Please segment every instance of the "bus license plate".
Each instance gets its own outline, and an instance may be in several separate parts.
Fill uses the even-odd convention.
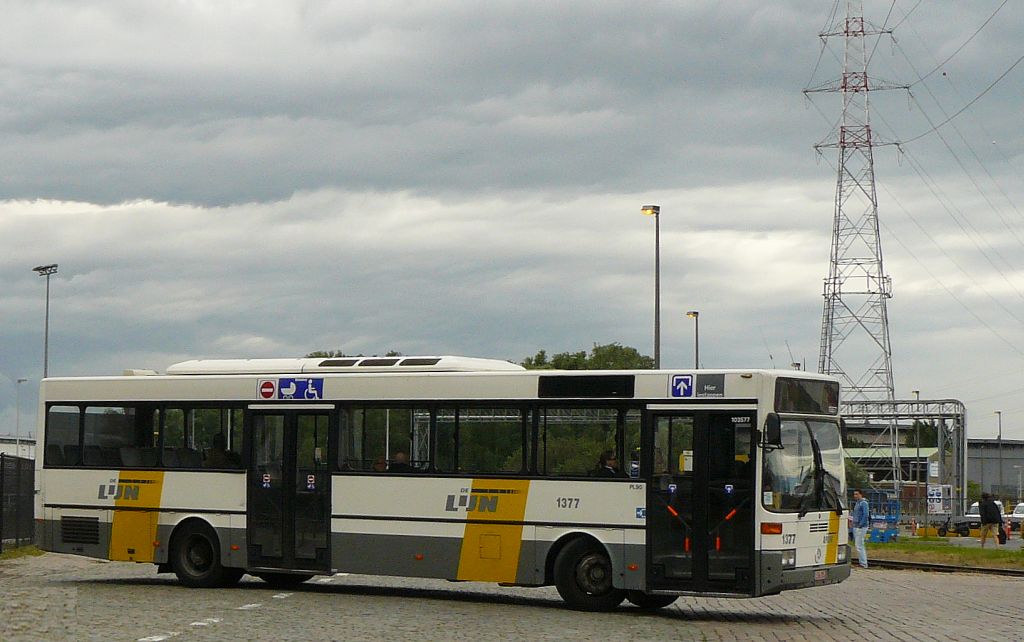
[[[814,581],[826,581],[828,578],[827,570],[816,570],[814,573]]]

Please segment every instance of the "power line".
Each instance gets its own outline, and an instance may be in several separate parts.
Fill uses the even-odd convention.
[[[933,69],[923,76],[910,86],[913,86],[922,82],[950,61],[979,34],[1010,0],[1004,0],[1002,4],[997,7],[990,17],[982,23],[975,32],[950,55]]]
[[[1008,205],[1016,212],[1019,217],[1023,215],[1014,201],[991,172],[956,124],[951,124],[965,146],[996,188],[1002,195]],[[1016,227],[1012,225],[1003,218],[1002,213],[988,198],[984,191],[978,187],[979,192],[999,216],[1006,229],[1010,231],[1023,246],[1024,241],[1017,232]],[[895,46],[918,78],[914,85],[921,83],[923,79],[910,58],[900,44],[896,41]],[[927,83],[922,84],[944,117],[950,116]],[[965,100],[958,87],[948,75],[943,72],[943,77],[961,101]],[[1003,159],[1014,173],[1019,177],[1024,178],[1010,160],[1002,149],[997,145],[998,150]],[[993,136],[979,119],[972,117],[973,120],[985,134],[987,140],[992,140],[996,144]],[[914,34],[928,50],[925,41],[916,30],[912,28]],[[922,107],[918,105],[926,119],[933,125]],[[948,142],[940,134],[939,135],[945,145],[949,148]],[[970,177],[970,173],[964,168],[965,173]]]
[[[983,91],[975,98],[958,111],[944,121],[919,135],[903,141],[903,144],[914,142],[936,131],[943,126],[951,121],[969,108],[984,96],[1014,69],[1020,62],[1024,61],[1024,54],[1005,71]]]
[[[958,304],[980,324],[1017,354],[1024,356],[1024,352],[1014,343],[995,330],[987,321],[976,313],[973,308],[965,303],[937,276],[926,265],[888,226],[880,222],[882,227],[927,274],[936,283]],[[979,283],[952,257],[946,251],[888,188],[882,183],[881,187],[892,201],[914,224],[921,232],[967,279],[995,304],[1020,323],[1024,323],[1000,301],[991,294]],[[836,167],[826,159],[827,164],[835,171]],[[927,187],[932,188],[923,177],[919,175]],[[932,190],[934,196],[941,202],[941,198]]]

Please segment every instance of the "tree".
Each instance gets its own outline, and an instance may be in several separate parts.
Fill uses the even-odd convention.
[[[911,448],[915,448],[919,445],[923,448],[937,447],[938,443],[938,429],[936,425],[931,423],[927,423],[919,420],[915,420],[912,426],[904,431],[905,437],[905,445]],[[920,434],[920,444],[918,444],[918,434]]]
[[[615,342],[601,345],[595,343],[588,356],[586,351],[557,353],[549,359],[546,350],[539,350],[535,356],[526,358],[520,363],[527,369],[602,370],[622,370],[653,369],[654,359],[642,354],[634,348]]]
[[[850,458],[845,458],[845,470],[847,486],[848,490],[857,488],[866,489],[871,487],[871,480],[869,475],[866,470]]]
[[[305,355],[305,358],[317,358],[362,357],[366,356],[361,353],[357,355],[347,355],[341,350],[317,350],[309,353]],[[391,357],[404,356],[400,351],[390,350],[383,356],[387,357]],[[371,355],[375,357],[379,355]]]

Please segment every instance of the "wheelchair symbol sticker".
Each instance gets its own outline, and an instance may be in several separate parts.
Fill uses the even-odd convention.
[[[278,380],[278,399],[282,399],[319,400],[323,398],[323,378],[282,378]]]

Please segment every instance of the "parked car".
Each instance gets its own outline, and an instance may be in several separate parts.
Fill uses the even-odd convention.
[[[1011,530],[1015,531],[1020,530],[1022,522],[1024,522],[1024,502],[1017,504],[1012,512],[1008,517]]]

